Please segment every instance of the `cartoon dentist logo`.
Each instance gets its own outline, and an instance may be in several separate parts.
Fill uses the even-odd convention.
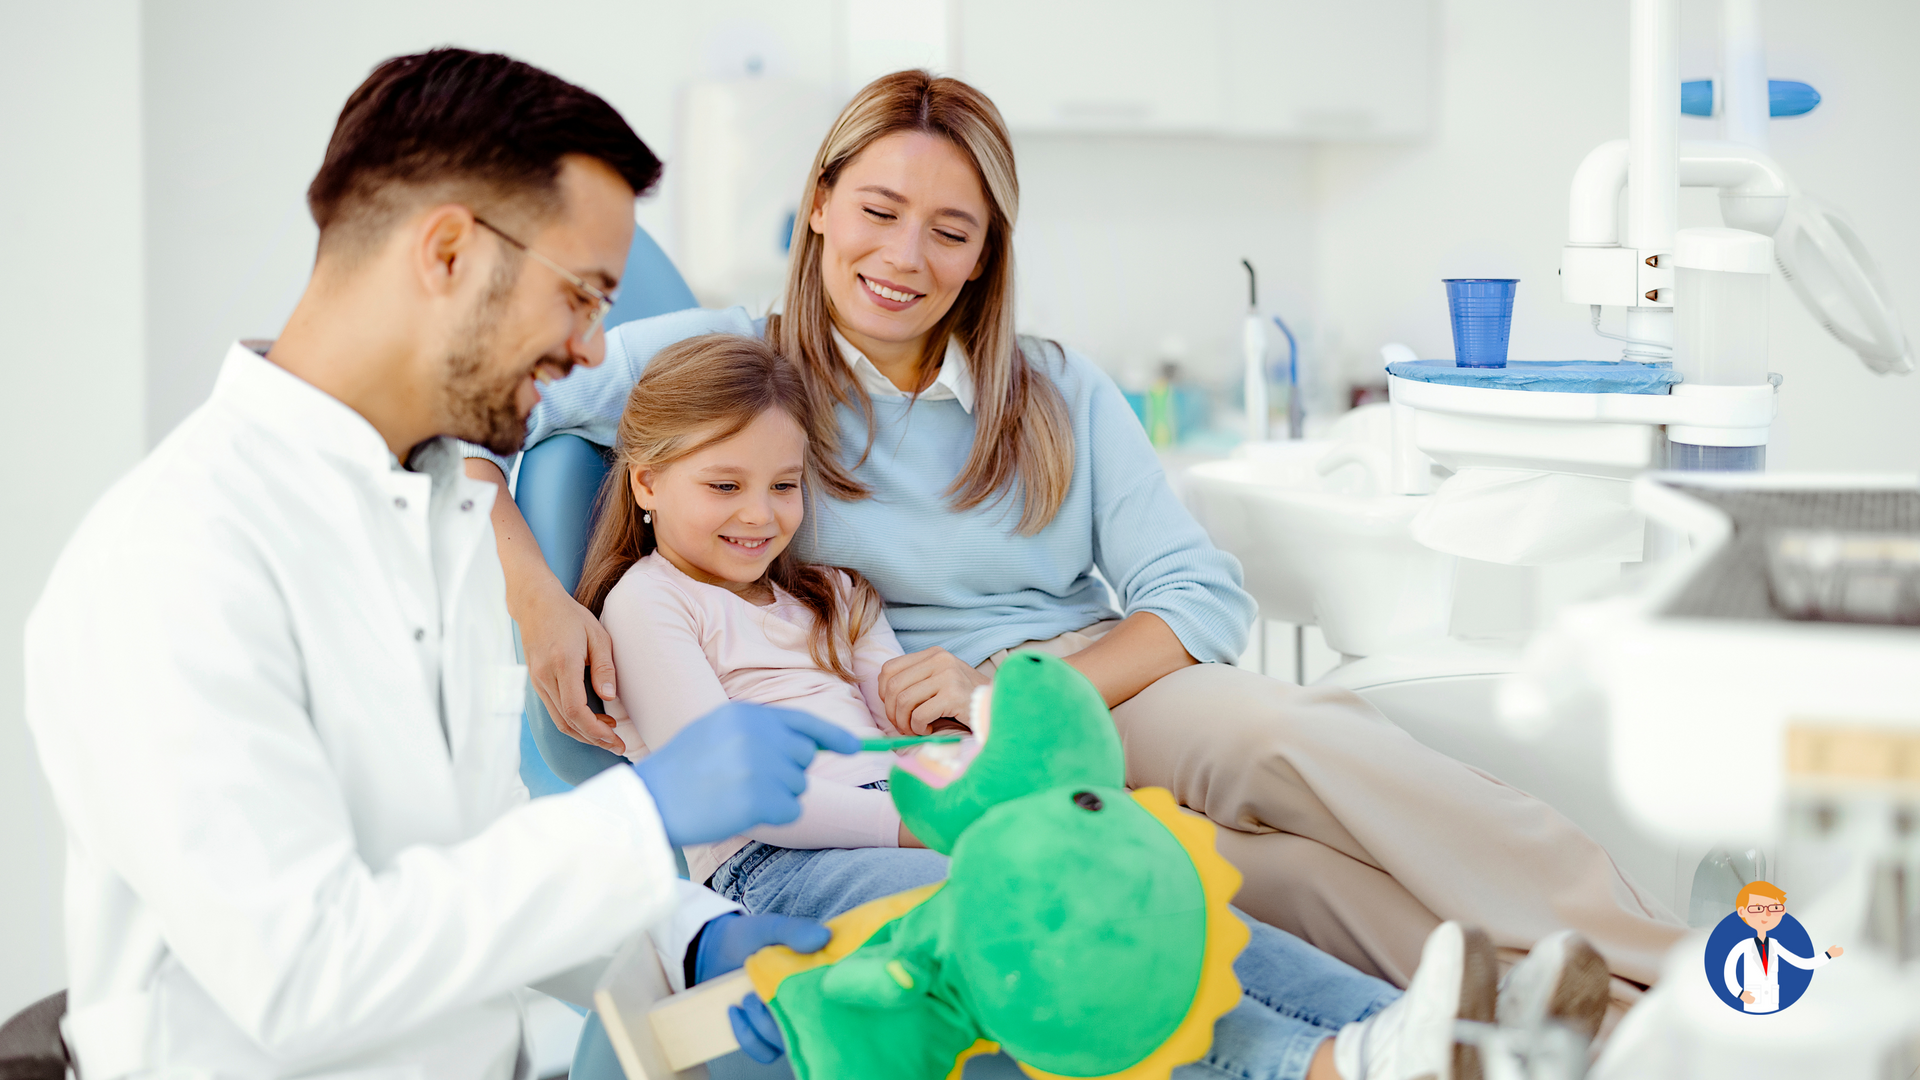
[[[1785,892],[1766,881],[1753,881],[1742,888],[1736,900],[1736,909],[1716,926],[1706,946],[1706,976],[1718,996],[1732,1008],[1751,1014],[1775,1013],[1793,1005],[1809,986],[1813,970],[1842,955],[1844,950],[1837,946],[1815,955],[1806,929],[1787,912]]]

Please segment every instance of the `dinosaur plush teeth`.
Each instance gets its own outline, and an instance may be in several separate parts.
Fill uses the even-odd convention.
[[[943,789],[962,776],[984,747],[989,736],[992,687],[988,685],[976,689],[971,698],[969,710],[969,723],[972,729],[972,735],[956,743],[923,744],[900,755],[896,763],[902,769],[935,789]]]

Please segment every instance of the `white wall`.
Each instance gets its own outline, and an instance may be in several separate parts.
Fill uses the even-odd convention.
[[[135,0],[99,0],[90,3],[0,5],[0,251],[0,366],[10,393],[9,432],[13,458],[0,477],[0,692],[0,1019],[65,984],[60,933],[61,832],[22,718],[22,624],[57,553],[87,507],[143,451],[139,10]],[[89,704],[85,686],[73,687],[74,723],[86,723]]]
[[[226,343],[237,337],[271,337],[290,311],[309,270],[315,235],[303,198],[343,99],[379,59],[439,44],[498,49],[545,66],[606,96],[669,164],[660,193],[641,205],[641,220],[672,254],[676,88],[691,77],[739,73],[745,55],[761,56],[765,70],[844,88],[847,59],[835,53],[836,0],[738,2],[721,7],[649,2],[533,8],[497,0],[466,4],[353,0],[321,7],[205,0],[153,6],[145,29],[149,349],[148,438],[156,442],[207,395]],[[1030,137],[1018,144],[1024,197],[1018,242],[1022,328],[1061,338],[1122,374],[1152,370],[1164,338],[1184,341],[1190,374],[1230,383],[1245,292],[1239,258],[1252,258],[1262,275],[1262,298],[1302,326],[1312,319],[1310,151],[1301,145],[1170,138]]]
[[[1284,314],[1299,332],[1312,315],[1314,232],[1309,149],[1296,145],[1197,138],[1104,136],[1028,136],[1015,140],[1022,188],[1021,218],[1015,229],[1020,327],[1080,349],[1125,381],[1154,370],[1164,337],[1182,339],[1189,357],[1182,367],[1193,378],[1218,385],[1237,385],[1240,329],[1246,308],[1246,276],[1239,259],[1250,259],[1259,273],[1261,305]]]
[[[1625,3],[1540,3],[1535,0],[1448,0],[1445,6],[1437,135],[1419,147],[1322,149],[1317,152],[1318,272],[1322,319],[1339,335],[1339,353],[1351,378],[1381,380],[1377,348],[1386,341],[1406,341],[1427,357],[1452,355],[1441,276],[1519,276],[1512,355],[1526,360],[1617,356],[1617,347],[1591,334],[1587,309],[1560,301],[1555,273],[1565,233],[1568,185],[1574,168],[1592,145],[1625,135]],[[1826,99],[1812,114],[1772,121],[1772,152],[1803,188],[1842,208],[1860,229],[1879,261],[1913,336],[1920,335],[1920,203],[1911,196],[1920,155],[1920,70],[1911,61],[1911,45],[1920,39],[1920,6],[1872,0],[1763,3],[1771,75],[1810,82]],[[1920,460],[1920,376],[1876,377],[1818,327],[1776,273],[1770,315],[1772,369],[1785,375],[1769,464],[1775,468],[1917,468]],[[1691,0],[1683,6],[1683,78],[1710,78],[1716,65],[1718,3]],[[1720,225],[1712,194],[1690,191],[1681,196],[1681,226]],[[1686,119],[1681,138],[1717,138],[1714,120]]]
[[[388,57],[446,44],[509,53],[592,89],[618,108],[655,151],[672,164],[674,90],[690,77],[733,68],[746,50],[762,54],[767,70],[827,82],[833,77],[831,0],[732,0],[724,6],[666,2],[524,4],[507,0],[337,0],[323,4],[265,4],[236,0],[182,1],[150,5],[145,33],[151,384],[147,408],[149,439],[156,442],[209,393],[224,347],[236,337],[274,337],[305,284],[317,235],[303,200],[345,98],[376,63]],[[642,206],[641,222],[670,243],[671,167],[661,193]]]

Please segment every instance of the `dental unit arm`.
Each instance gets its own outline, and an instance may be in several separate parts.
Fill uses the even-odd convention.
[[[1578,166],[1571,186],[1568,238],[1561,261],[1561,294],[1569,303],[1627,308],[1628,332],[1623,336],[1623,361],[1658,362],[1672,357],[1673,265],[1677,187],[1717,188],[1725,226],[1774,238],[1776,263],[1798,297],[1824,328],[1878,374],[1912,373],[1915,359],[1878,268],[1856,231],[1841,214],[1801,191],[1764,149],[1770,96],[1754,0],[1724,0],[1722,75],[1713,99],[1720,104],[1724,141],[1679,141],[1675,6],[1662,0],[1645,0],[1634,5],[1631,110],[1632,138],[1600,144]],[[1629,199],[1624,238],[1618,201],[1624,188]],[[1811,106],[1781,112],[1790,116]]]

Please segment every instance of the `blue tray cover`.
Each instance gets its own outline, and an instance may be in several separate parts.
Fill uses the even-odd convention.
[[[1671,385],[1681,382],[1683,377],[1668,364],[1651,365],[1628,362],[1585,361],[1512,361],[1504,368],[1459,367],[1453,359],[1392,362],[1387,367],[1389,374],[1404,379],[1441,384],[1524,391],[1571,393],[1667,394]]]

